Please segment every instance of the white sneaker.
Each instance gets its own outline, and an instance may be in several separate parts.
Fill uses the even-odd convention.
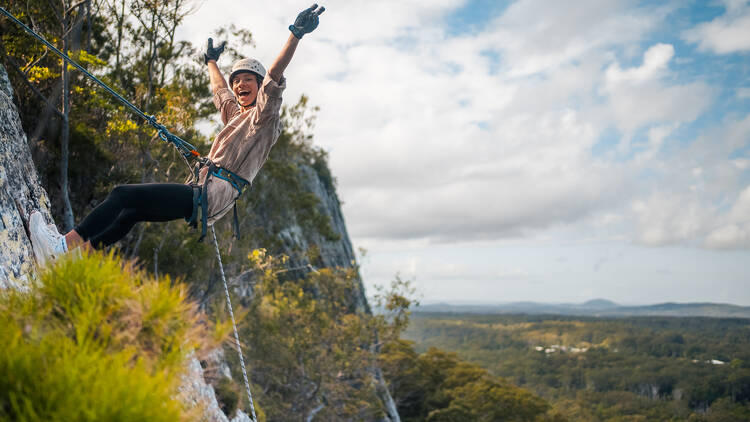
[[[42,214],[37,211],[33,211],[30,216],[29,223],[29,229],[31,237],[32,248],[38,264],[43,266],[50,262],[55,260],[67,251],[67,244],[64,236],[58,232],[54,224],[47,225]]]

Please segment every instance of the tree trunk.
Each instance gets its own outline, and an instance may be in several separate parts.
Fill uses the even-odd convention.
[[[376,385],[376,391],[384,406],[387,414],[387,420],[390,422],[400,422],[400,416],[398,413],[397,407],[389,391],[381,370],[379,366],[374,367],[374,373]]]
[[[62,59],[62,70],[61,74],[62,86],[62,109],[60,141],[61,145],[60,172],[60,181],[61,197],[63,201],[63,225],[66,232],[71,230],[74,226],[74,218],[71,203],[69,197],[69,184],[68,175],[69,153],[69,131],[70,95],[70,75],[67,62]],[[68,55],[70,34],[68,32],[70,28],[70,22],[69,13],[66,13],[68,6],[64,0],[62,4],[64,13],[62,20],[63,47],[62,52]]]
[[[305,419],[305,422],[312,422],[317,413],[318,413],[325,408],[325,406],[322,402],[308,413]]]

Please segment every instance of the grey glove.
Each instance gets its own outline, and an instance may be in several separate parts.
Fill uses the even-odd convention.
[[[223,52],[226,45],[226,41],[223,41],[218,47],[214,48],[213,45],[213,39],[208,37],[208,43],[206,52],[204,55],[204,60],[206,64],[211,60],[218,61],[219,55]]]
[[[289,29],[296,38],[301,39],[304,34],[312,32],[319,25],[319,15],[325,11],[325,7],[321,6],[318,10],[314,10],[319,6],[317,4],[313,4],[310,8],[303,10],[297,17],[293,25],[289,25]]]

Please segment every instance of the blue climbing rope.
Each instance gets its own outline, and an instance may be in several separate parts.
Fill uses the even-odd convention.
[[[111,88],[76,62],[22,22],[2,7],[0,7],[0,12],[6,16],[44,44],[52,51],[66,61],[79,70],[85,75],[103,88],[113,96],[137,114],[158,131],[159,137],[164,141],[173,144],[185,158],[194,157],[201,158],[195,147],[186,141],[169,132],[165,126],[157,122],[155,116],[146,114],[133,104]]]

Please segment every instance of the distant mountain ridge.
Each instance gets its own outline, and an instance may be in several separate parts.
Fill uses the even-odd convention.
[[[670,302],[648,305],[621,305],[606,299],[593,299],[580,304],[561,303],[556,304],[529,302],[530,301],[495,304],[459,304],[441,303],[425,304],[415,308],[414,312],[493,314],[508,314],[512,313],[525,314],[549,314],[591,316],[659,316],[692,317],[741,318],[750,318],[750,307],[729,304],[713,303],[674,303]]]

